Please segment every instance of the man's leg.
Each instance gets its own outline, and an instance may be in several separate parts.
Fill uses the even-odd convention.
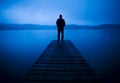
[[[60,30],[58,30],[58,36],[57,34],[58,40],[59,42],[60,40]]]
[[[64,30],[60,31],[62,32],[62,42],[64,39]]]

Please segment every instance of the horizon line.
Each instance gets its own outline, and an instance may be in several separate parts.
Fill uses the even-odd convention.
[[[66,26],[69,25],[82,26],[94,26],[107,25],[120,25],[119,23],[108,23],[104,24],[99,24],[91,25],[85,24],[87,25],[83,24],[66,24]],[[7,24],[20,25],[33,25],[46,26],[57,26],[54,24],[55,25],[45,24],[38,24],[26,23],[0,23],[1,24]]]

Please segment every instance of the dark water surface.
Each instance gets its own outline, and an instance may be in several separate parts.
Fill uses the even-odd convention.
[[[31,67],[46,47],[52,40],[56,40],[57,36],[56,34],[57,34],[56,30],[2,30],[0,32],[0,83],[6,83],[4,82],[11,83],[19,83],[19,81],[26,73],[29,68],[31,68]],[[120,30],[66,30],[65,33],[65,39],[67,39],[71,40],[76,47],[80,52],[85,59],[88,60],[88,61],[91,66],[99,76],[103,79],[105,83],[114,83],[118,81],[120,76],[119,77],[120,71],[120,66],[119,68],[120,62]]]

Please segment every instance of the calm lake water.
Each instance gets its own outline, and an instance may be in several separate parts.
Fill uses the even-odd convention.
[[[19,81],[27,72],[27,70],[31,68],[31,67],[40,55],[51,41],[57,39],[57,34],[56,30],[1,30],[0,33],[0,78],[1,82],[0,83],[4,82],[11,83],[9,82],[15,83],[19,83]],[[102,79],[104,79],[104,82],[109,83],[117,82],[118,79],[119,81],[120,67],[119,68],[120,62],[120,30],[65,30],[65,39],[70,40],[71,40],[76,47],[80,52],[85,59],[88,60],[89,64]]]

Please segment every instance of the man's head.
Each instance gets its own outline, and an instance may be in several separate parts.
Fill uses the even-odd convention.
[[[59,18],[62,18],[62,15],[60,13]]]

